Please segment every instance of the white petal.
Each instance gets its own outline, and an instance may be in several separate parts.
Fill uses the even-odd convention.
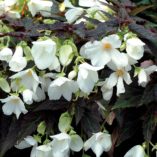
[[[100,157],[101,156],[103,152],[103,148],[100,144],[96,142],[91,148],[96,155],[96,157]]]
[[[27,89],[23,91],[22,96],[23,94],[23,99],[26,104],[32,104],[33,102],[33,92],[31,90]]]
[[[123,78],[121,77],[118,78],[117,87],[117,96],[119,96],[119,94],[124,93],[125,93],[124,83],[123,82]]]
[[[127,85],[128,83],[128,85],[132,83],[132,81],[129,73],[127,72],[125,72],[123,76],[123,78],[126,83]]]
[[[69,23],[73,23],[75,21],[83,14],[84,10],[81,8],[75,8],[77,7],[70,9],[65,13],[65,16],[67,20]]]
[[[113,88],[109,89],[108,88],[104,88],[102,87],[101,89],[103,97],[104,100],[109,101],[111,98],[113,94]]]
[[[141,69],[138,75],[138,81],[139,85],[143,83],[147,83],[148,81],[147,75],[144,69]]]
[[[61,97],[61,89],[60,91],[59,87],[51,87],[51,83],[48,89],[48,95],[50,100],[59,100]]]
[[[96,135],[95,134],[91,136],[84,144],[84,150],[86,151],[92,147],[96,141]]]
[[[106,88],[110,89],[116,85],[118,80],[118,78],[115,72],[111,74],[108,79],[106,83]]]
[[[11,60],[13,53],[11,49],[6,47],[7,48],[3,48],[0,52],[0,60],[8,62]]]
[[[126,157],[145,157],[145,152],[142,146],[138,145],[137,145],[133,147],[123,156]]]

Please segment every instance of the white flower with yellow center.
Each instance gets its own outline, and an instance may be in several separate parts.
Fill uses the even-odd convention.
[[[76,81],[68,79],[69,78],[63,77],[59,77],[53,81],[52,82],[49,87],[48,90],[48,95],[50,100],[59,100],[61,97],[62,96],[68,101],[70,101],[72,98],[72,93],[76,93],[78,90],[78,86],[76,82]],[[68,93],[67,91],[68,89]]]
[[[111,149],[112,146],[111,135],[107,133],[99,132],[94,134],[93,135],[93,136],[87,140],[84,144],[84,148],[86,152],[88,149],[92,149],[92,150],[96,155],[96,157],[100,157],[104,151],[107,152]]]
[[[56,43],[50,39],[48,39],[44,41],[37,41],[33,42],[33,46],[31,50],[31,53],[33,57],[35,63],[37,67],[41,70],[48,68],[54,63],[54,59],[56,56],[55,57],[56,51]]]
[[[111,61],[115,62],[115,63],[119,62],[116,57],[121,53],[116,49],[121,47],[121,41],[118,35],[114,34],[103,38],[101,41],[87,42],[81,49],[80,54],[84,57],[91,60],[92,65],[97,66],[104,66],[110,62]]]
[[[141,145],[137,145],[133,147],[123,156],[126,157],[145,157],[146,154],[145,153],[144,149]]]
[[[108,89],[112,89],[115,85],[117,88],[117,95],[118,97],[121,93],[125,93],[125,89],[123,81],[125,81],[125,83],[129,85],[130,83],[131,85],[132,81],[130,77],[130,74],[127,72],[131,70],[131,67],[130,66],[126,66],[125,61],[124,62],[124,64],[118,63],[120,64],[116,66],[114,63],[112,63],[108,64],[109,68],[113,70],[114,72],[110,75],[108,79],[107,78],[106,87]],[[123,59],[124,61],[125,59],[125,55],[124,58],[122,56],[121,54],[121,56]]]
[[[13,53],[11,49],[6,47],[4,48],[0,51],[0,60],[3,61],[9,62],[11,60]]]
[[[5,104],[3,105],[2,109],[4,114],[6,115],[10,115],[14,113],[15,114],[16,114],[17,119],[18,119],[21,113],[26,114],[28,112],[25,107],[24,104],[21,99],[17,96],[11,95],[13,96],[8,96],[7,98],[3,99],[1,99],[1,102]]]
[[[81,90],[82,91],[87,94],[90,94],[92,91],[94,87],[96,82],[97,82],[99,78],[98,77],[98,73],[96,72],[104,67],[94,67],[87,63],[83,63],[79,65],[79,70],[77,80],[78,85]]]
[[[23,57],[23,50],[21,46],[17,46],[14,54],[9,63],[9,66],[11,71],[18,72],[22,70],[26,67],[27,63],[27,61],[25,57]]]
[[[17,91],[20,90],[21,87],[25,89],[29,89],[33,91],[34,92],[36,92],[36,90],[39,84],[40,83],[39,78],[35,72],[36,71],[34,71],[31,69],[27,69],[27,70],[19,72],[16,74],[10,77],[13,81],[12,80],[11,86],[13,91]]]
[[[139,38],[134,37],[129,39],[126,41],[126,51],[128,55],[132,58],[136,60],[138,60],[142,58],[144,54],[144,47],[145,43],[140,40]]]
[[[51,10],[53,3],[52,1],[46,0],[30,0],[28,3],[28,8],[32,15],[33,16],[34,16],[38,13],[39,13],[43,16],[47,17],[51,16]]]

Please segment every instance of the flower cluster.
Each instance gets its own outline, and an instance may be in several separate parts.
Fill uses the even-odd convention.
[[[135,77],[138,79],[138,86],[145,87],[149,83],[151,74],[157,71],[157,67],[153,61],[154,60],[146,60],[143,58],[144,54],[145,43],[135,34],[128,30],[124,35],[123,30],[119,29],[116,33],[109,34],[104,36],[98,40],[90,40],[79,46],[76,44],[74,39],[61,39],[55,36],[47,37],[48,36],[41,37],[28,43],[25,41],[19,41],[15,47],[7,44],[0,47],[0,62],[5,65],[6,71],[0,72],[0,88],[7,94],[7,98],[1,98],[0,100],[3,105],[2,108],[3,113],[8,116],[15,114],[18,120],[22,114],[27,114],[29,111],[29,107],[36,102],[40,102],[47,99],[56,101],[62,99],[69,102],[75,103],[79,99],[87,99],[94,93],[101,93],[102,97],[105,101],[110,101],[115,91],[118,98],[125,92],[125,87],[132,84]],[[61,133],[54,135],[48,137],[54,139],[40,145],[34,137],[29,136],[15,146],[16,148],[21,149],[32,147],[31,157],[68,157],[70,153],[70,150],[77,152],[83,149],[86,151],[90,149],[96,154],[96,157],[100,157],[104,151],[106,152],[110,151],[112,144],[111,135],[105,131],[94,133],[84,144],[81,137],[74,132],[69,132],[73,129],[67,131],[60,129]],[[86,18],[90,18],[98,20],[101,22],[107,21],[107,17],[103,14],[103,11],[110,13],[114,12],[102,3],[107,3],[106,1],[88,0],[79,0],[78,3],[79,7],[74,6],[70,1],[66,0],[60,6],[60,11],[65,12],[66,23],[72,24],[73,23],[77,24],[83,22],[89,24],[86,20]],[[20,1],[16,0],[5,0],[0,2],[0,16],[5,15],[11,18],[21,18],[21,11],[28,11],[29,16],[35,17],[39,14],[46,18],[51,17],[51,13],[54,3],[48,0],[35,0],[25,1],[23,9],[26,7],[26,10],[21,10],[16,9],[20,5]],[[130,156],[144,157],[145,153],[143,147],[139,145],[137,145],[127,152],[124,157],[132,157]],[[105,77],[101,77],[104,70],[108,70],[109,72]]]

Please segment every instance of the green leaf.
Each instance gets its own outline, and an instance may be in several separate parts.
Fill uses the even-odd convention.
[[[42,135],[46,134],[45,133],[46,128],[46,124],[43,120],[38,126],[37,128],[37,132]]]
[[[81,157],[92,157],[88,155],[86,155],[88,154],[83,154],[83,156]]]
[[[39,135],[34,135],[33,138],[39,143],[41,143],[41,136]]]
[[[61,132],[68,132],[71,128],[72,117],[71,116],[68,112],[63,113],[60,117],[58,127]]]
[[[7,79],[1,78],[0,79],[0,88],[4,91],[8,93],[10,92],[10,87],[7,81],[5,80]]]

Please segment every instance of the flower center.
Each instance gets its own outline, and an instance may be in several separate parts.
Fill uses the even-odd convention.
[[[18,104],[19,103],[19,99],[15,98],[11,100],[13,104]]]
[[[27,75],[31,77],[32,75],[32,71],[30,69],[27,74]]]
[[[121,77],[122,76],[124,75],[124,71],[122,69],[118,69],[116,72],[117,76]]]
[[[103,46],[103,48],[108,50],[112,48],[112,45],[109,43],[104,43]]]

